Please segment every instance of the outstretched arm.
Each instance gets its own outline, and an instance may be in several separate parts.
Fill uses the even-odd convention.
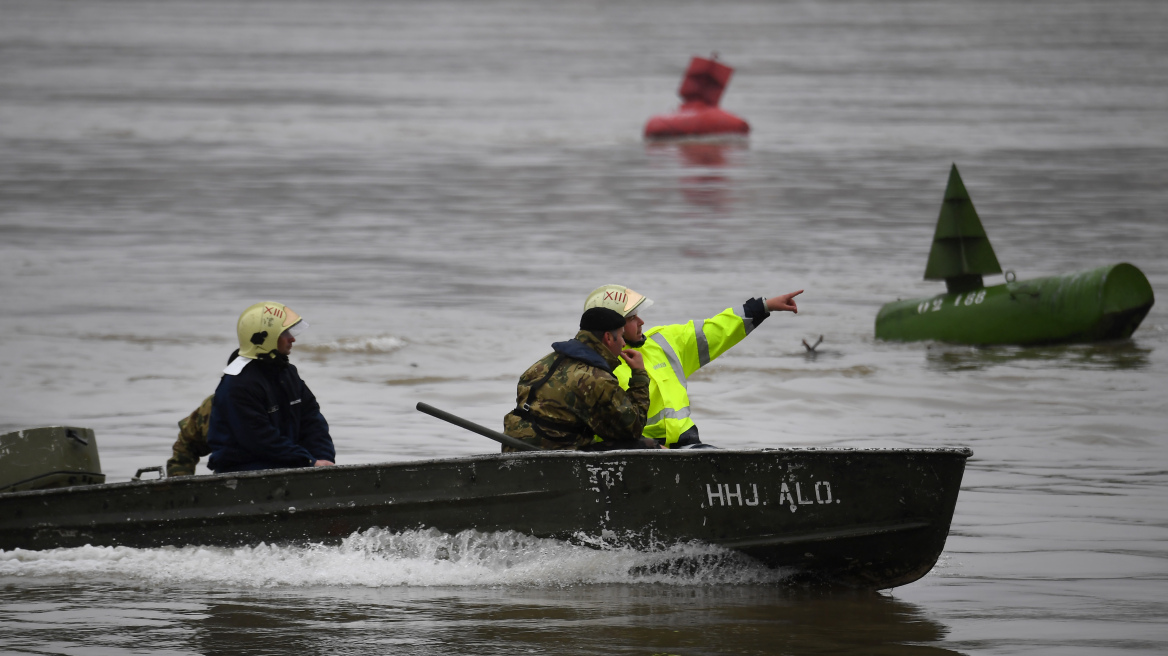
[[[769,312],[780,311],[789,311],[796,314],[798,310],[794,297],[803,293],[803,289],[783,295],[769,298],[765,300],[766,307]]]

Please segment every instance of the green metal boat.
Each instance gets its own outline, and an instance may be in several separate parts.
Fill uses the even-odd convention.
[[[916,581],[933,567],[946,542],[969,449],[704,449],[589,453],[532,451],[424,461],[262,471],[0,492],[0,549],[47,549],[95,544],[143,547],[272,543],[336,543],[356,532],[378,527],[396,531],[428,527],[451,533],[469,529],[485,532],[510,531],[592,545],[628,546],[649,550],[696,541],[739,552],[773,567],[792,568],[793,579],[880,590]],[[0,462],[0,491],[5,488]]]
[[[1003,272],[958,172],[955,164],[952,168],[925,273],[925,280],[946,280],[947,292],[935,296],[887,303],[879,310],[874,327],[877,339],[897,341],[933,340],[972,345],[1032,345],[1098,341],[1130,338],[1154,303],[1152,287],[1140,269],[1125,262],[1064,275],[1016,282],[1008,271],[1005,284],[985,288],[982,276]]]

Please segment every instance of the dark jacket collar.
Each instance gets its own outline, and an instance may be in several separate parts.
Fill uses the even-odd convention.
[[[555,352],[584,362],[610,373],[623,361],[612,353],[591,333],[587,331],[581,331],[571,340],[553,343],[552,347]]]

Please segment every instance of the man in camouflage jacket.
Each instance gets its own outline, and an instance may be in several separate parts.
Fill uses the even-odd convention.
[[[572,340],[554,343],[552,352],[533,365],[522,375],[517,388],[517,408],[504,417],[504,430],[506,434],[543,449],[556,450],[570,449],[593,450],[659,448],[655,442],[642,438],[649,405],[649,378],[639,352],[624,349],[624,317],[609,308],[590,308],[581,318],[580,331]],[[623,359],[632,370],[627,391],[622,389],[612,371]]]
[[[180,429],[177,439],[172,448],[172,456],[166,463],[167,477],[193,475],[200,458],[209,455],[211,451],[207,441],[207,434],[214,394],[206,398],[201,405],[188,416],[178,422]]]

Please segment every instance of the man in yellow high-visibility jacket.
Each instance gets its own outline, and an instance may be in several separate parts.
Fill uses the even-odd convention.
[[[692,374],[741,341],[773,311],[798,312],[794,298],[804,290],[769,298],[749,298],[739,311],[729,308],[711,318],[694,320],[687,323],[654,327],[642,332],[644,322],[639,313],[653,304],[651,300],[626,287],[613,284],[597,288],[587,298],[584,308],[603,307],[615,310],[626,318],[624,338],[627,345],[640,352],[650,379],[650,405],[643,435],[671,448],[691,447],[701,444],[696,426],[691,417],[687,381]],[[623,387],[627,387],[632,371],[623,363],[613,371]]]

